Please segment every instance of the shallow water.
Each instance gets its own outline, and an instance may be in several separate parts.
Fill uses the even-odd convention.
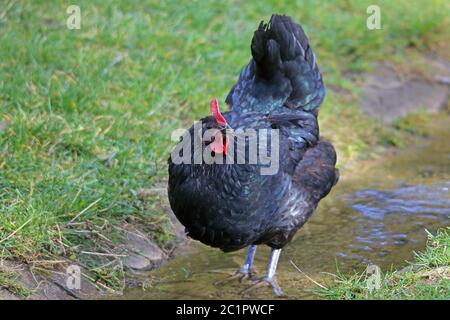
[[[346,170],[341,169],[341,180],[326,199],[321,202],[318,209],[308,223],[298,232],[296,237],[283,251],[278,268],[278,281],[284,292],[283,298],[294,299],[314,299],[318,297],[311,291],[318,288],[308,277],[320,282],[324,272],[336,273],[336,265],[343,273],[363,270],[370,264],[376,264],[383,271],[393,268],[400,268],[406,265],[405,260],[413,260],[413,252],[425,248],[426,229],[433,233],[437,228],[450,224],[450,118],[446,117],[435,124],[431,137],[426,141],[373,162],[358,164],[358,168],[352,170],[352,176],[348,177]],[[130,288],[125,291],[123,298],[128,299],[238,299],[242,297],[239,292],[247,286],[236,282],[216,288],[212,283],[227,276],[220,272],[237,270],[244,258],[245,250],[226,254],[193,241],[186,247],[181,248],[178,256],[161,268],[148,274],[148,289]],[[269,248],[258,247],[255,263],[258,273],[263,274],[269,253]],[[262,289],[252,294],[252,298],[274,298],[270,290]],[[292,263],[299,267],[304,273],[299,272]]]

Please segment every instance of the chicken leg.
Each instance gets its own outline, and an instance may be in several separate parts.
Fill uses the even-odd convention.
[[[281,253],[281,249],[272,249],[271,255],[269,261],[267,268],[266,275],[260,279],[254,284],[242,291],[242,294],[246,294],[254,290],[263,286],[270,285],[274,291],[275,295],[280,296],[282,293],[281,289],[277,283],[275,275],[279,257]]]
[[[220,285],[234,280],[237,279],[241,282],[248,279],[253,280],[254,278],[253,263],[256,251],[256,245],[250,245],[248,248],[246,256],[244,263],[240,269],[230,276],[222,280],[220,280],[214,283],[214,285]]]

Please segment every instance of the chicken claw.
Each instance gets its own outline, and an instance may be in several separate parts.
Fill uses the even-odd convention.
[[[254,284],[249,287],[241,292],[241,294],[245,295],[259,288],[266,286],[271,286],[276,296],[281,296],[282,292],[280,287],[277,282],[275,277],[270,278],[264,277],[263,277]]]

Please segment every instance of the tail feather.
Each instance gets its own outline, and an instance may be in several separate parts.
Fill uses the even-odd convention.
[[[308,39],[300,25],[296,24],[287,16],[273,15],[268,23],[261,22],[253,37],[251,45],[252,59],[240,75],[239,79],[230,92],[227,98],[227,102],[233,110],[246,112],[250,111],[271,112],[275,107],[285,106],[296,109],[300,108],[306,111],[310,111],[318,108],[323,100],[325,93],[322,77],[317,65],[315,56],[309,44]]]

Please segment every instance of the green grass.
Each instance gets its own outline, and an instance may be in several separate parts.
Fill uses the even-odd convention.
[[[443,228],[435,235],[429,234],[429,239],[426,249],[422,252],[416,254],[415,260],[407,267],[400,271],[390,271],[381,275],[380,289],[376,290],[368,290],[367,282],[368,276],[372,276],[373,272],[369,274],[365,272],[348,276],[341,274],[335,275],[333,281],[327,284],[328,289],[319,291],[319,295],[325,298],[332,299],[421,299],[450,299],[450,228]]]
[[[382,30],[370,31],[366,28],[366,9],[373,1],[243,1],[76,1],[82,13],[81,30],[67,30],[66,25],[66,1],[2,1],[0,5],[0,142],[0,259],[17,259],[23,261],[43,261],[63,255],[93,271],[98,280],[113,288],[120,288],[123,274],[119,264],[83,255],[82,250],[102,251],[109,241],[99,242],[104,237],[116,242],[115,227],[133,217],[141,226],[158,226],[144,229],[161,244],[172,238],[161,201],[155,198],[141,199],[136,195],[137,188],[149,188],[166,178],[166,158],[171,147],[170,134],[174,128],[190,126],[193,120],[208,113],[208,101],[216,96],[223,100],[249,57],[249,46],[252,34],[261,19],[268,19],[271,13],[285,13],[300,21],[309,35],[327,86],[347,92],[341,96],[330,90],[321,112],[321,131],[332,138],[338,149],[341,164],[356,158],[371,146],[388,140],[395,132],[363,117],[356,107],[357,85],[343,76],[344,72],[368,70],[373,61],[399,58],[407,47],[426,49],[447,38],[449,2],[445,1],[378,1],[382,11]]]

